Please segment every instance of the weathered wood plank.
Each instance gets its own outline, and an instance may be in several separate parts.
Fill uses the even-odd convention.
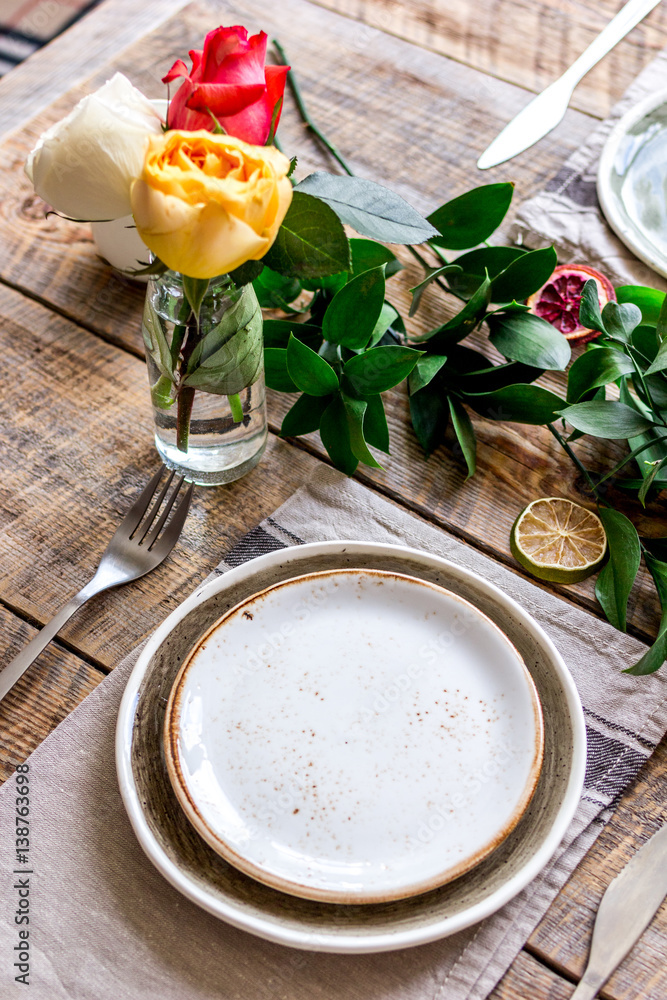
[[[58,643],[53,643],[0,703],[0,783],[5,780],[28,755],[97,685],[105,675]],[[12,659],[35,634],[36,629],[0,605],[0,661],[4,664]]]
[[[17,127],[54,100],[57,96],[97,70],[99,66],[184,6],[186,0],[144,0],[141,4],[133,0],[104,0],[106,1],[0,80],[0,137]]]
[[[376,28],[440,53],[498,78],[538,92],[559,77],[587,47],[623,4],[624,0],[582,0],[540,0],[534,3],[523,0],[479,0],[473,4],[462,0],[449,0],[446,4],[435,0],[312,0],[362,23],[349,33],[357,48],[372,45],[374,40],[368,28]],[[603,119],[635,77],[667,43],[667,10],[661,4],[579,83],[572,100],[572,107]]]
[[[667,770],[667,741],[664,741],[642,771],[637,781],[622,797],[610,822],[555,901],[529,941],[530,948],[541,958],[570,976],[580,978],[586,963],[592,928],[599,903],[606,887],[638,849],[667,819],[665,804],[665,774]],[[667,967],[665,963],[665,941],[667,937],[667,906],[663,906],[635,948],[611,978],[603,995],[615,998],[640,997],[644,1000],[663,1000],[667,993]]]
[[[498,985],[489,996],[489,1000],[539,1000],[566,1000],[571,996],[573,989],[572,985],[544,966],[524,951],[518,954],[512,965]],[[442,1000],[446,1000],[446,994],[442,994]]]
[[[144,364],[130,354],[108,344],[12,290],[0,286],[1,341],[5,370],[13,373],[12,391],[0,399],[0,425],[3,429],[3,475],[0,492],[0,600],[17,613],[43,624],[92,574],[111,534],[158,461],[152,441],[152,421]],[[100,667],[111,668],[145,636],[207,575],[234,541],[291,495],[318,463],[316,459],[272,437],[263,464],[240,483],[218,490],[198,490],[181,539],[165,564],[139,582],[95,598],[64,627],[62,636]]]

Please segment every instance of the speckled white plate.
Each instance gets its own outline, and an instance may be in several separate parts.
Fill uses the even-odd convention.
[[[667,201],[665,195],[667,187],[667,91],[663,90],[649,96],[629,110],[614,127],[607,139],[600,157],[597,178],[598,197],[606,219],[619,238],[641,260],[663,276],[667,277]]]
[[[174,684],[165,716],[165,753],[172,786],[190,821],[213,849],[250,876],[294,896],[339,903],[378,903],[426,892],[461,875],[485,858],[514,829],[534,793],[543,756],[542,716],[536,688],[516,648],[496,625],[468,602],[438,586],[406,575],[374,570],[342,569],[305,575],[273,586],[243,601],[219,620],[190,652]]]
[[[306,950],[353,954],[388,951],[419,945],[459,932],[494,913],[529,884],[553,856],[577,808],[586,766],[585,722],[576,687],[561,657],[540,625],[506,593],[469,570],[428,552],[395,544],[343,540],[304,544],[277,550],[237,566],[203,585],[168,616],[146,643],[129,678],[119,711],[116,742],[116,758],[120,792],[137,839],[156,869],[189,900],[229,924],[276,943]],[[403,573],[441,586],[471,602],[499,626],[520,653],[537,688],[543,710],[544,758],[535,793],[517,826],[489,856],[455,880],[431,891],[391,902],[357,906],[308,900],[281,892],[246,875],[215,852],[190,823],[175,796],[164,761],[163,736],[165,709],[176,677],[189,651],[222,615],[257,592],[299,575],[343,568],[361,568]]]

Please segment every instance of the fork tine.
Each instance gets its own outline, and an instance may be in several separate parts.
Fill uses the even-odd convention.
[[[139,525],[140,533],[136,539],[134,537],[136,528],[129,537],[138,544],[142,544],[157,514],[171,484],[175,473],[171,470],[157,498],[144,521]]]
[[[151,534],[149,549],[153,547],[157,541],[156,550],[164,551],[164,557],[171,551],[179,537],[185,520],[189,510],[195,484],[191,483],[175,510],[173,515],[162,536],[158,540],[157,536],[161,523],[157,526]],[[182,479],[170,502],[170,507],[183,481]]]
[[[165,470],[165,466],[161,464],[160,468],[151,479],[135,502],[126,514],[117,531],[127,537],[131,536],[143,517],[156,491],[161,478]]]
[[[151,526],[150,523],[146,526],[146,530],[138,543],[150,549],[160,532],[167,519],[178,494],[184,481],[184,477],[182,475],[176,482],[175,486],[159,518],[156,523],[149,532]],[[164,499],[161,496],[160,500]]]

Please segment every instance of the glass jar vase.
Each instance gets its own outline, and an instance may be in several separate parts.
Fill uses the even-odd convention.
[[[148,281],[142,329],[147,352],[147,365],[155,425],[155,444],[164,463],[192,482],[203,485],[219,485],[236,480],[252,469],[261,459],[267,439],[261,310],[251,283],[238,288],[227,274],[211,279],[196,314],[184,292],[182,275],[170,270]]]

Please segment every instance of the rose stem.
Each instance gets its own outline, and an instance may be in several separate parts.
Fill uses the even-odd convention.
[[[243,409],[239,394],[232,394],[228,396],[228,400],[233,420],[235,424],[241,423],[243,420]]]
[[[304,123],[327,149],[349,175],[353,175],[353,172],[335,146],[331,143],[310,118],[301,94],[299,86],[291,70],[287,74],[287,81],[302,119]],[[272,43],[278,55],[280,65],[289,65],[284,50],[279,42],[275,38]]]
[[[307,109],[293,70],[290,69],[287,74],[287,81],[303,122],[338,162],[348,175],[355,176],[354,172],[347,163],[345,159],[312,120]],[[427,260],[418,252],[414,246],[407,246],[408,251],[421,263],[424,270],[428,272],[432,269]],[[289,65],[284,49],[275,38],[272,43],[278,55],[278,60],[281,65]],[[435,283],[444,291],[449,293],[451,290],[439,279],[435,279]]]
[[[177,432],[176,445],[178,450],[182,452],[187,452],[189,440],[190,421],[196,389],[186,386],[180,389],[177,398]]]
[[[199,320],[191,310],[186,322],[175,327],[172,339],[172,359],[174,356],[173,351],[175,339],[177,341],[178,353],[177,352],[179,375],[183,374],[194,349],[200,339]],[[196,390],[192,387],[179,385],[177,396],[177,412],[176,445],[178,450],[184,452],[188,451],[190,425],[191,417]]]

